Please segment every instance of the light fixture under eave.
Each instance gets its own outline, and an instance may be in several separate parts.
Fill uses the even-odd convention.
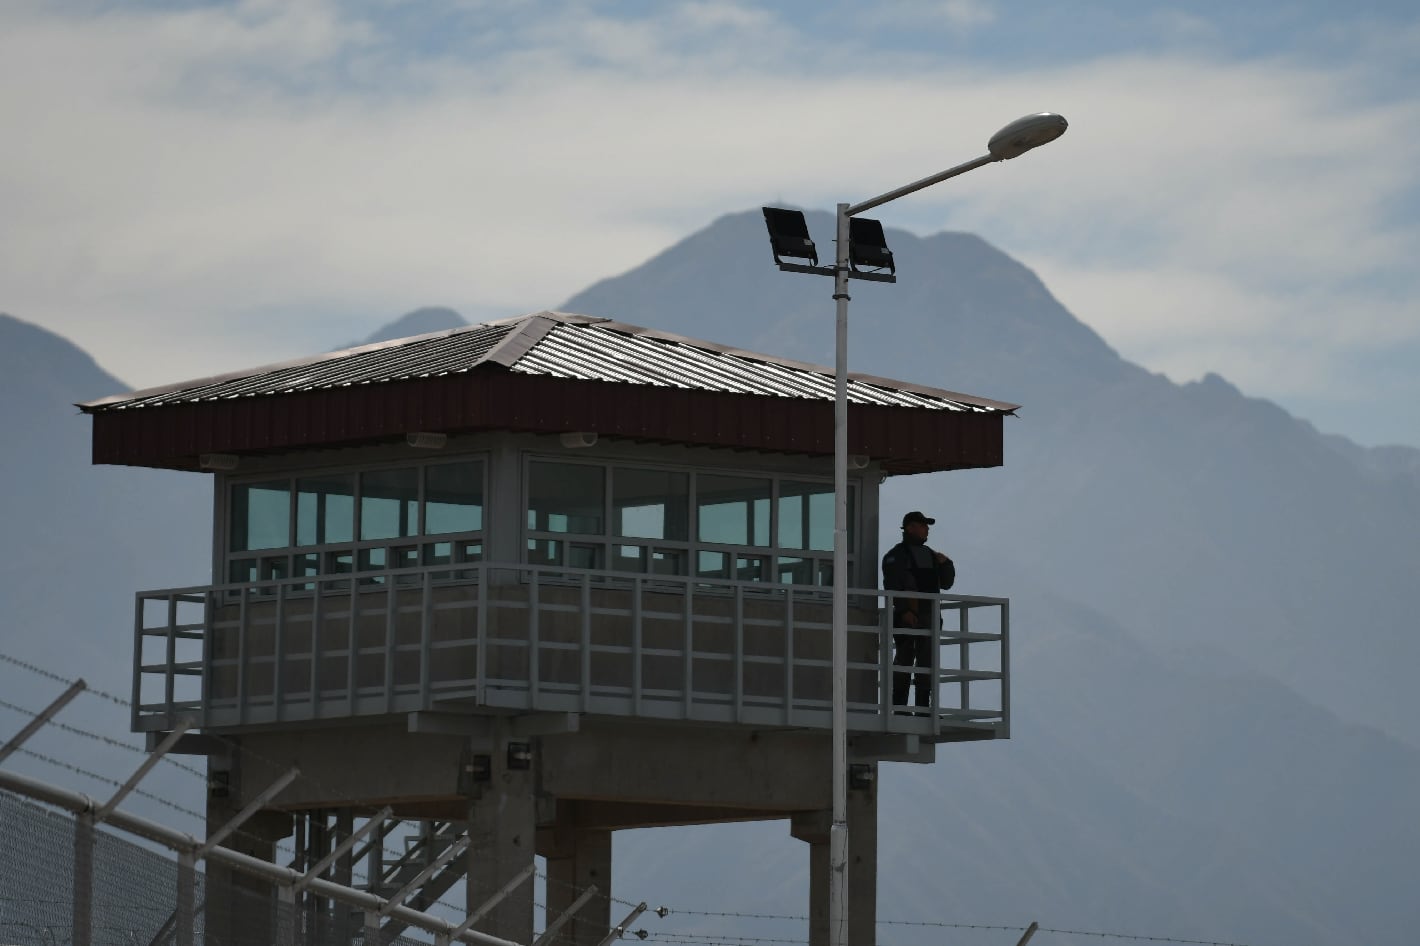
[[[1064,117],[1056,113],[1042,112],[1025,116],[1008,124],[991,137],[987,147],[992,158],[998,161],[1009,160],[1056,139],[1065,133],[1069,125]]]
[[[221,471],[229,471],[237,468],[240,459],[237,455],[220,453],[209,453],[199,455],[199,467],[204,470]]]
[[[570,449],[587,448],[595,445],[598,440],[598,434],[594,432],[566,432],[559,435],[562,445]]]
[[[442,449],[447,443],[447,434],[438,432],[408,432],[406,436],[406,442],[411,447],[422,449]]]

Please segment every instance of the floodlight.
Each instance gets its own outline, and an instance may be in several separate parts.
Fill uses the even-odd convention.
[[[998,161],[1009,160],[1037,147],[1048,143],[1063,135],[1068,127],[1067,119],[1056,113],[1042,112],[1025,116],[1009,124],[992,136],[988,143],[988,150],[992,158]]]
[[[856,270],[861,266],[877,269],[885,269],[895,273],[892,252],[888,249],[882,225],[879,221],[864,218],[852,217],[849,222],[849,249],[850,265]]]
[[[775,262],[780,263],[780,256],[809,260],[813,265],[818,266],[818,257],[815,245],[810,237],[803,211],[779,208],[763,207],[763,212],[770,239]]]

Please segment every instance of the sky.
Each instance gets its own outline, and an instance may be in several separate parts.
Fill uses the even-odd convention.
[[[481,0],[242,0],[212,4],[174,0],[0,0],[0,310],[66,336],[135,388],[298,356],[354,341],[419,305],[450,305],[472,321],[550,308],[596,280],[626,271],[722,215],[774,202],[821,208],[865,199],[981,155],[991,133],[1017,116],[1046,109],[1066,115],[1071,130],[1050,146],[927,189],[875,211],[884,224],[925,235],[948,229],[975,232],[1037,272],[1060,301],[1126,357],[1181,383],[1212,372],[1358,444],[1420,442],[1420,5],[1376,2],[1062,2],[973,0],[850,2],[485,2]]]

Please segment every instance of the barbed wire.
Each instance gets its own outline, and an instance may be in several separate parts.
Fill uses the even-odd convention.
[[[126,743],[100,733],[89,731],[52,718],[46,724],[62,730],[146,757],[151,754],[144,749],[130,743]],[[206,774],[195,768],[179,761],[165,754],[162,761],[174,767],[206,780]],[[0,699],[0,707],[37,718],[39,712]]]
[[[21,745],[16,751],[43,762],[116,787],[122,787],[124,783],[119,780],[94,772]],[[179,805],[171,800],[139,788],[133,788],[131,794],[140,795],[171,809],[199,820],[205,823],[205,816],[197,812]]]

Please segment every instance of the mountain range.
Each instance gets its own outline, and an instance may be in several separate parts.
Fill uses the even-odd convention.
[[[1008,943],[1033,919],[1047,928],[1253,944],[1405,944],[1419,921],[1413,861],[1420,846],[1420,697],[1409,682],[1420,648],[1408,597],[1420,568],[1420,451],[1407,447],[1365,449],[1246,394],[1216,375],[1182,385],[1130,363],[1063,307],[1028,269],[976,236],[948,232],[923,238],[890,229],[898,285],[853,284],[849,345],[851,369],[1023,404],[1007,425],[1005,468],[892,479],[883,488],[885,540],[896,511],[919,508],[939,519],[932,540],[958,562],[958,591],[1012,598],[1013,739],[940,748],[935,766],[883,765],[880,789],[880,943]],[[125,388],[71,343],[17,319],[0,316],[0,430],[8,444],[0,509],[15,547],[0,572],[7,617],[1,652],[126,694],[133,590],[204,582],[210,535],[210,486],[201,476],[87,466],[88,427],[71,404]],[[638,267],[553,306],[823,365],[833,360],[831,283],[774,270],[758,211],[725,216]],[[801,923],[713,915],[805,913],[808,851],[779,823],[618,834],[614,891],[622,899],[670,906],[669,917],[640,924],[655,932],[802,938]],[[461,325],[454,310],[418,309],[370,337],[370,341]],[[56,685],[1,665],[0,684],[15,701],[42,706]],[[1041,944],[1098,942],[1098,937],[1041,931]],[[830,215],[809,213],[811,232],[832,234]]]

